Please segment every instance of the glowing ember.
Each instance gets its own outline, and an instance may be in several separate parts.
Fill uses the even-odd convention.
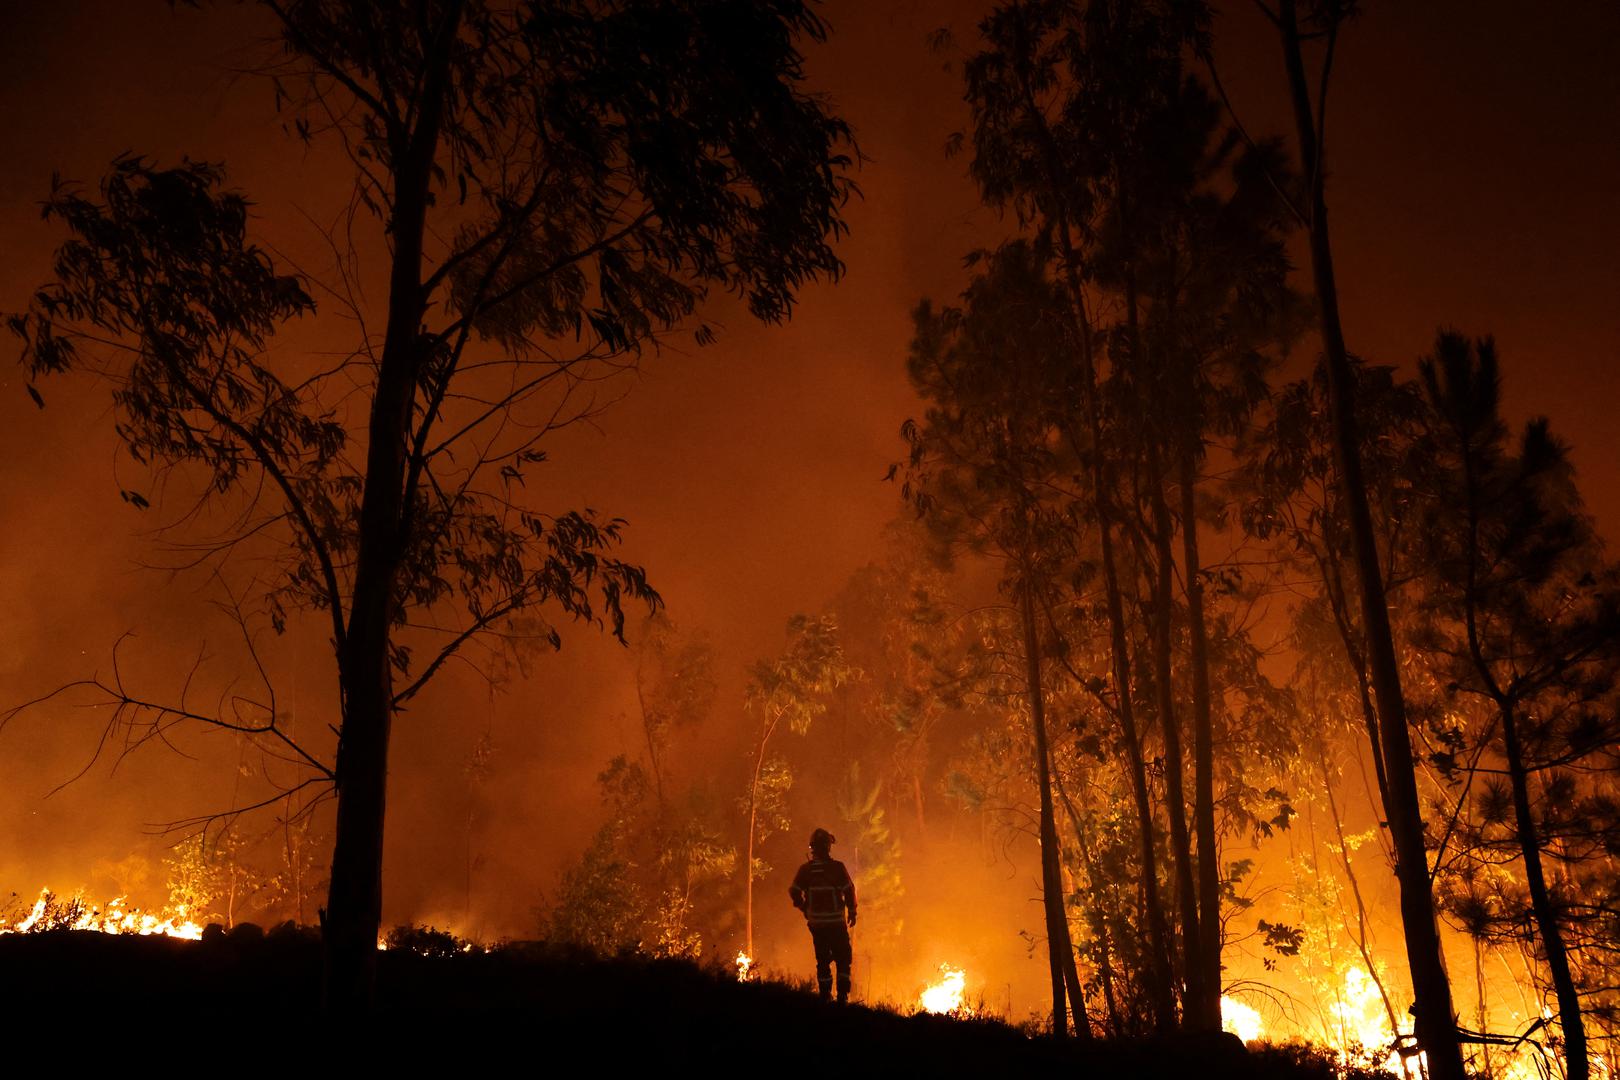
[[[11,927],[0,918],[0,934],[35,933],[53,930],[73,930],[144,936],[158,935],[198,941],[204,932],[202,926],[190,919],[185,908],[175,908],[161,915],[126,906],[126,897],[116,897],[103,908],[87,905],[79,895],[64,900],[45,887],[27,916]]]
[[[1221,1004],[1222,1027],[1224,1031],[1234,1034],[1246,1044],[1260,1039],[1264,1032],[1264,1024],[1258,1011],[1250,1006],[1228,996],[1222,995]]]
[[[926,987],[919,998],[919,1006],[922,1011],[934,1014],[963,1014],[967,1012],[964,1001],[966,975],[964,970],[940,964],[941,980]]]
[[[735,965],[739,982],[748,982],[754,962],[753,958],[743,951],[739,951],[735,958]]]

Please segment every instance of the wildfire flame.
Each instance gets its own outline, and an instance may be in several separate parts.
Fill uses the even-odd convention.
[[[1371,975],[1363,968],[1352,966],[1345,971],[1338,999],[1328,1007],[1331,1027],[1330,1042],[1335,1046],[1342,1066],[1349,1062],[1355,1049],[1376,1054],[1388,1051],[1381,1064],[1397,1073],[1404,1073],[1401,1057],[1394,1049],[1397,1039],[1389,1024],[1376,984]]]
[[[1283,1022],[1278,1030],[1270,1032],[1257,1009],[1226,995],[1221,998],[1222,1028],[1247,1043],[1262,1039],[1285,1041],[1302,1037],[1332,1050],[1341,1069],[1353,1066],[1382,1067],[1397,1076],[1416,1077],[1424,1075],[1424,1054],[1401,1053],[1376,982],[1365,968],[1350,965],[1332,984],[1332,997],[1315,1032],[1309,1033]],[[1560,1055],[1542,1045],[1527,1040],[1518,1045],[1490,1048],[1490,1074],[1498,1080],[1540,1080],[1563,1074]],[[1603,1060],[1594,1057],[1591,1063],[1593,1077],[1608,1080],[1611,1074]],[[1542,1017],[1551,1019],[1551,1009],[1545,1009]],[[1511,1022],[1519,1023],[1516,1013]]]
[[[964,969],[954,968],[947,964],[941,964],[939,969],[941,974],[940,980],[926,987],[920,995],[919,1006],[921,1010],[933,1014],[964,1014],[968,1011],[964,1003],[966,976]]]
[[[7,926],[0,918],[0,934],[22,934],[60,929],[143,936],[159,935],[190,940],[201,940],[204,927],[190,919],[184,907],[160,914],[127,907],[127,898],[120,896],[111,901],[103,908],[87,905],[77,895],[65,902],[59,902],[49,887],[42,889],[28,915],[14,925]]]
[[[1260,1039],[1264,1033],[1264,1026],[1260,1013],[1252,1007],[1231,997],[1223,995],[1220,1002],[1223,1030],[1235,1035],[1246,1044]]]
[[[739,982],[745,982],[749,981],[751,970],[755,961],[745,952],[740,950],[737,954],[734,961]]]

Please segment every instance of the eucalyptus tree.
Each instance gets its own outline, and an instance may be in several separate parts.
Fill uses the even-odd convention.
[[[625,601],[657,602],[641,569],[610,557],[622,524],[585,512],[543,513],[523,491],[524,472],[543,459],[542,436],[594,406],[569,397],[608,367],[621,367],[688,319],[713,289],[731,293],[754,318],[786,320],[800,286],[840,273],[832,246],[851,187],[848,127],[803,85],[802,43],[822,40],[827,27],[803,0],[370,0],[259,0],[279,34],[281,53],[266,64],[294,132],[338,145],[352,167],[352,231],[372,241],[341,253],[345,280],[328,284],[327,296],[354,297],[359,327],[372,327],[334,370],[272,355],[275,330],[314,307],[315,287],[282,268],[249,237],[247,199],[225,188],[220,168],[195,162],[163,169],[131,156],[116,163],[95,199],[59,185],[47,210],[73,234],[28,312],[12,320],[31,377],[92,366],[113,380],[119,433],[137,460],[192,470],[209,491],[254,502],[256,536],[279,541],[279,576],[266,590],[278,630],[291,610],[314,609],[329,623],[341,720],[335,762],[304,762],[337,788],[337,828],[326,921],[328,1003],[337,1010],[361,1009],[371,1000],[381,896],[388,751],[394,715],[470,642],[503,628],[555,645],[558,633],[537,608],[622,629]],[[349,272],[366,251],[386,249],[385,287],[375,309],[361,300]],[[277,737],[274,710],[213,720]],[[407,632],[414,611],[437,629],[413,647]],[[183,704],[164,717],[198,715]]]
[[[1235,431],[1265,391],[1263,353],[1297,324],[1283,245],[1290,224],[1267,167],[1280,163],[1276,146],[1248,147],[1223,124],[1214,97],[1186,71],[1187,49],[1207,32],[1208,12],[1202,3],[1045,2],[1003,4],[980,25],[987,46],[967,66],[968,99],[974,110],[973,171],[989,203],[1010,209],[1050,255],[1052,276],[1065,287],[1074,343],[1061,430],[1086,470],[1099,537],[1120,725],[1138,748],[1149,734],[1130,698],[1139,684],[1164,742],[1165,798],[1183,949],[1187,1024],[1211,1030],[1220,1025],[1220,873],[1216,834],[1209,648],[1198,537],[1197,473],[1207,438]],[[1175,690],[1176,560],[1173,551],[1178,512],[1192,684],[1194,830],[1188,829],[1181,709]],[[1161,1028],[1174,1022],[1169,932],[1150,923],[1158,1012]],[[1131,555],[1146,577],[1150,633],[1134,664],[1126,594],[1135,588]],[[1145,773],[1137,785],[1144,861],[1152,861],[1152,807]],[[1191,831],[1200,843],[1195,876]],[[1179,507],[1169,505],[1171,485],[1179,489]]]
[[[861,752],[874,767],[870,772],[883,786],[897,828],[927,845],[931,805],[938,793],[932,782],[942,745],[964,721],[964,683],[959,673],[959,660],[969,630],[955,599],[956,582],[948,574],[949,563],[924,525],[909,515],[888,527],[884,554],[851,575],[828,608],[837,616],[845,652],[866,676],[841,693],[840,709],[857,718]]]
[[[1198,13],[1174,4],[1041,0],[1002,4],[981,22],[982,49],[965,64],[966,96],[973,114],[971,172],[988,204],[1011,212],[1039,245],[1062,292],[1070,337],[1070,375],[1059,384],[1058,428],[1086,475],[1098,535],[1118,718],[1131,766],[1147,899],[1149,976],[1158,1027],[1168,1031],[1176,1021],[1169,932],[1157,894],[1154,817],[1135,702],[1131,640],[1123,586],[1126,567],[1117,542],[1127,531],[1133,508],[1123,505],[1115,432],[1108,431],[1106,395],[1108,374],[1139,353],[1133,264],[1128,257],[1113,267],[1124,290],[1125,325],[1110,334],[1099,318],[1103,301],[1095,292],[1105,231],[1126,231],[1115,253],[1133,252],[1138,218],[1130,196],[1144,127],[1163,105],[1165,92],[1177,88],[1183,42]]]
[[[925,300],[914,313],[915,332],[908,361],[910,379],[926,404],[922,421],[908,421],[903,430],[911,448],[903,491],[934,530],[955,548],[984,554],[1001,561],[1004,589],[1016,602],[1023,649],[1023,687],[1031,720],[1038,795],[1043,904],[1051,981],[1053,1034],[1063,1037],[1071,1010],[1076,1034],[1085,1039],[1090,1030],[1069,931],[1053,797],[1042,662],[1043,637],[1036,611],[1049,604],[1049,579],[1062,573],[1074,530],[1069,502],[1061,487],[1052,405],[1055,387],[1062,386],[1071,339],[1062,295],[1046,274],[1042,257],[1032,245],[1016,241],[972,259],[981,269],[957,305],[937,309]]]
[[[665,781],[670,740],[677,732],[699,726],[712,710],[717,690],[714,649],[706,634],[683,632],[664,612],[658,612],[643,621],[640,638],[635,645],[636,662],[633,680],[638,710],[657,801],[662,809],[666,800]]]
[[[1280,148],[1270,142],[1248,147],[1226,122],[1211,91],[1176,65],[1164,65],[1153,105],[1135,124],[1134,151],[1121,164],[1129,205],[1110,214],[1129,213],[1130,225],[1104,226],[1096,276],[1125,297],[1127,318],[1114,381],[1124,384],[1123,403],[1146,474],[1135,486],[1149,513],[1132,535],[1151,576],[1153,684],[1166,748],[1166,786],[1186,958],[1188,1023],[1211,1031],[1220,1028],[1221,891],[1214,790],[1213,703],[1220,693],[1210,678],[1210,625],[1198,531],[1201,518],[1226,527],[1226,515],[1199,506],[1200,471],[1210,442],[1240,438],[1269,391],[1267,374],[1298,331],[1304,306],[1290,287],[1285,244],[1293,223],[1271,180],[1280,165]],[[1172,675],[1179,624],[1184,624],[1193,737],[1191,810],[1198,841],[1196,889],[1191,844],[1184,821],[1179,708]],[[1179,529],[1181,598],[1172,591],[1178,569],[1171,545]]]
[[[723,828],[714,818],[700,782],[679,783],[681,770],[672,766],[676,739],[699,730],[711,716],[718,690],[713,646],[705,633],[682,630],[662,611],[647,618],[633,647],[636,655],[633,683],[652,784],[653,802],[638,839],[651,852],[646,860],[653,872],[653,890],[656,896],[654,944],[661,954],[695,955],[701,950],[701,934],[689,925],[699,886],[730,876],[737,853],[722,842]]]
[[[771,741],[784,725],[794,734],[806,735],[816,720],[828,711],[830,694],[860,674],[846,659],[834,616],[796,614],[787,621],[788,644],[777,658],[754,663],[745,692],[745,707],[760,723],[751,761],[749,785],[743,803],[746,819],[744,878],[745,954],[753,958],[753,884],[768,870],[755,854],[758,844],[787,825],[784,797],[793,780],[786,760],[769,756]]]

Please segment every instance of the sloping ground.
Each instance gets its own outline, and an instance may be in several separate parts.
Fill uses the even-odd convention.
[[[326,1028],[315,1014],[320,972],[319,943],[307,934],[217,936],[202,943],[75,932],[0,937],[0,978],[8,1028],[56,1044],[77,1029],[100,1040],[119,1029],[176,1040],[171,1052],[203,1055],[226,1044],[245,1067],[306,1060],[342,1041],[348,1051],[421,1068],[511,1062],[526,1072],[567,1075],[751,1075],[1036,1076],[1050,1073],[1145,1080],[1155,1077],[1327,1078],[1331,1070],[1297,1050],[1246,1051],[1228,1037],[1083,1047],[1030,1037],[1001,1023],[894,1014],[866,1007],[825,1005],[802,991],[778,984],[741,984],[721,973],[681,962],[601,958],[534,945],[441,958],[394,951],[379,954],[379,1016],[362,1030]]]

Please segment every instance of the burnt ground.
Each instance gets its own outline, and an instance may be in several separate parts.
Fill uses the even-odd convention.
[[[1035,1038],[1000,1022],[899,1015],[867,1007],[825,1005],[801,989],[774,983],[739,984],[724,971],[681,962],[628,957],[609,959],[532,943],[483,953],[433,957],[398,951],[379,953],[379,1012],[364,1024],[336,1030],[319,1016],[320,945],[308,932],[218,934],[201,943],[84,932],[60,931],[0,937],[0,1024],[10,1031],[9,1044],[54,1047],[61,1065],[104,1052],[132,1068],[155,1052],[171,1063],[194,1053],[230,1072],[338,1063],[352,1054],[407,1068],[410,1074],[469,1075],[495,1064],[544,1075],[750,1075],[1031,1076],[1049,1072],[1090,1077],[1155,1078],[1328,1078],[1332,1071],[1298,1047],[1247,1051],[1231,1037],[1082,1045]]]

